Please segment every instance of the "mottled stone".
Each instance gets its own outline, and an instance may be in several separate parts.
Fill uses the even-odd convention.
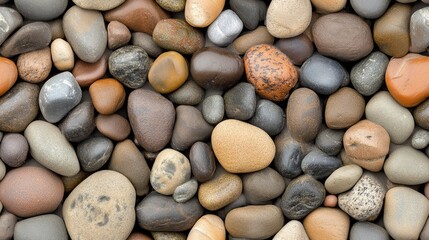
[[[328,128],[323,128],[325,129],[320,130],[315,140],[315,143],[318,148],[327,154],[332,156],[337,154],[341,151],[344,132],[346,131],[342,130],[335,130]]]
[[[250,204],[258,204],[266,202],[274,199],[278,197],[283,193],[286,186],[285,182],[282,176],[272,168],[268,167],[264,169],[253,173],[248,173],[243,175],[243,192],[246,198],[246,201]]]
[[[301,168],[305,174],[307,174],[319,180],[327,178],[331,173],[337,169],[342,166],[341,160],[334,156],[330,156],[323,152],[317,149],[308,153],[303,159],[301,163]]]
[[[22,80],[32,83],[38,83],[46,80],[50,73],[52,68],[52,64],[50,48],[48,47],[43,49],[20,54],[17,61],[17,65],[19,76]]]
[[[201,142],[197,142],[192,145],[189,154],[189,158],[191,166],[192,173],[196,180],[200,182],[205,182],[211,179],[215,173],[216,167],[216,160],[213,151],[209,145],[205,143]]]
[[[62,133],[68,141],[75,142],[79,142],[89,137],[95,128],[95,117],[94,108],[92,103],[88,101],[84,101],[71,110],[66,117],[62,120],[60,124],[58,125]]]
[[[415,130],[411,138],[411,144],[413,148],[418,149],[422,149],[426,148],[429,144],[429,131],[422,129],[415,129]]]
[[[224,99],[219,95],[212,95],[205,98],[202,103],[202,109],[201,111],[205,120],[209,123],[212,124],[217,124],[223,120],[225,111],[225,106]]]
[[[19,12],[14,9],[7,7],[0,7],[0,18],[3,20],[0,32],[0,45],[19,27],[23,24],[23,19]]]
[[[67,240],[68,236],[66,228],[62,219],[58,216],[54,214],[47,214],[25,219],[20,221],[15,225],[14,234],[14,239],[18,240],[22,240],[26,239],[30,240],[34,239],[59,240]]]
[[[204,89],[203,89],[191,79],[188,79],[183,85],[173,92],[168,95],[169,100],[178,105],[196,105],[203,101],[204,97]]]

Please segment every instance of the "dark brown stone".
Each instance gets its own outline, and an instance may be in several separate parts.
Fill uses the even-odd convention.
[[[206,182],[212,178],[215,172],[216,168],[216,160],[213,152],[209,145],[205,143],[201,142],[197,142],[192,145],[190,150],[189,157],[190,162],[193,176],[200,182]]]

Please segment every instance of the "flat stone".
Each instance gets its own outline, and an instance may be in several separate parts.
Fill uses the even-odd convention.
[[[66,0],[46,0],[38,1],[37,4],[31,1],[21,0],[16,0],[14,2],[17,9],[25,18],[38,21],[45,21],[54,19],[58,17],[63,14],[67,7],[68,1]]]
[[[255,112],[253,116],[248,122],[262,129],[266,132],[271,136],[275,136],[281,132],[285,125],[285,114],[282,108],[273,102],[265,99],[261,99],[257,101],[256,106]]]
[[[302,65],[307,59],[313,55],[314,49],[313,42],[304,34],[302,34],[292,38],[287,38],[279,39],[274,45],[278,48],[290,58],[291,62],[295,65]]]
[[[284,226],[282,228],[274,237],[273,240],[281,240],[294,239],[309,240],[309,239],[302,223],[296,220],[291,220]]]
[[[388,240],[391,238],[390,237],[386,230],[382,227],[376,224],[369,222],[357,222],[355,223],[354,223],[350,231],[350,240],[369,239],[373,239]]]
[[[105,74],[107,71],[108,59],[107,54],[104,54],[99,60],[94,63],[88,63],[83,61],[79,59],[76,62],[74,67],[72,71],[72,73],[81,87],[88,87],[94,82],[97,80],[102,79]]]
[[[1,141],[0,148],[0,159],[7,165],[11,167],[19,167],[24,164],[25,160],[27,159],[27,155],[29,150],[28,142],[22,134],[16,133],[8,133],[3,136]]]
[[[315,140],[315,143],[318,148],[327,154],[331,156],[337,155],[341,150],[343,146],[342,141],[343,143],[343,136],[345,132],[344,130],[334,130],[329,128],[325,128],[321,130],[320,130]]]
[[[198,219],[198,220],[192,228],[189,233],[187,239],[192,240],[203,240],[222,239],[226,239],[226,232],[224,224],[224,221],[219,217],[215,215],[211,214],[207,214]]]
[[[198,182],[205,182],[211,179],[215,173],[216,167],[216,160],[213,151],[209,145],[203,142],[196,142],[191,146],[189,154],[189,158],[191,166],[192,174]]]
[[[163,51],[154,41],[154,40],[151,35],[141,32],[134,32],[132,33],[131,44],[137,46],[138,46],[142,48],[146,51],[148,55],[155,58],[159,56]]]
[[[23,80],[32,83],[38,83],[46,80],[50,73],[52,68],[52,62],[50,48],[46,46],[46,48],[25,53],[19,55],[17,62],[17,66],[19,77]]]
[[[212,95],[205,98],[202,103],[202,109],[201,111],[205,120],[209,123],[214,125],[217,124],[223,120],[225,111],[225,105],[223,97],[219,95]]]
[[[268,44],[272,45],[274,42],[274,37],[270,35],[266,27],[264,26],[260,26],[255,29],[249,32],[244,33],[240,36],[235,39],[229,47],[231,48],[239,54],[241,55],[245,54],[245,53],[250,47],[261,44]],[[244,4],[246,4],[252,1],[246,1],[238,0],[244,2]],[[261,1],[260,2],[264,4],[266,4]],[[255,0],[258,1],[260,0]]]
[[[219,15],[223,9],[225,4],[225,0],[207,1],[191,0],[186,1],[184,14],[185,16],[186,22],[195,27],[203,28],[209,26]]]
[[[3,19],[2,23],[2,27],[0,33],[0,45],[19,27],[23,24],[23,19],[19,12],[14,9],[7,7],[0,7],[0,18]]]
[[[350,220],[348,215],[339,209],[335,208],[320,207],[312,212],[304,219],[303,224],[307,234],[309,238],[313,240],[334,239],[347,239],[349,231],[350,225]]]
[[[107,78],[105,79],[101,79],[96,81],[89,86],[89,91],[93,104],[95,108],[99,113],[107,115],[115,113],[118,110],[124,105],[126,97],[125,89],[123,85],[118,81],[112,78]]]
[[[188,68],[188,64],[186,60],[180,53],[173,51],[165,52],[158,56],[152,64],[148,73],[148,80],[152,87],[158,92],[162,94],[167,94],[172,92],[176,90],[185,83],[188,77],[189,72]]]
[[[301,163],[301,168],[305,174],[307,174],[319,180],[327,178],[332,172],[339,168],[342,164],[340,159],[334,156],[330,156],[318,149],[316,149],[308,153],[303,159]]]
[[[109,159],[113,150],[113,143],[108,138],[102,137],[93,137],[81,142],[77,145],[76,153],[81,166],[84,171],[89,172],[93,172],[99,170]]]
[[[92,103],[88,101],[84,101],[71,110],[66,117],[62,120],[60,124],[58,125],[62,133],[68,141],[73,142],[79,142],[89,137],[95,128],[96,124],[95,123],[95,117],[94,108]]]
[[[109,49],[116,49],[125,45],[130,41],[131,37],[131,33],[127,27],[123,24],[120,22],[116,21],[112,21],[108,24],[107,29],[107,45]]]
[[[186,0],[156,0],[159,6],[166,10],[170,12],[180,12],[184,11]]]
[[[65,226],[63,220],[59,216],[52,214],[47,214],[25,219],[20,221],[15,225],[14,234],[14,239],[18,240],[29,239],[35,239],[58,240],[68,240],[68,234]]]
[[[267,9],[266,3],[262,1],[258,0],[230,0],[229,3],[231,8],[240,18],[242,20],[245,27],[250,30],[253,30],[257,28],[259,23],[260,22],[265,20]]]
[[[275,170],[269,167],[264,169],[253,173],[248,173],[243,175],[243,192],[246,198],[246,201],[250,204],[258,204],[270,201],[278,197],[283,193],[286,186],[285,182],[280,174]]]
[[[130,124],[127,119],[118,114],[105,115],[99,114],[95,119],[95,124],[97,128],[97,129],[100,133],[114,141],[122,141],[126,139],[130,133],[131,132],[131,128]]]
[[[363,172],[362,168],[354,164],[343,166],[334,171],[326,180],[324,185],[327,191],[332,194],[337,194],[345,192],[351,189],[358,181],[361,177]]]
[[[197,192],[198,188],[198,182],[194,179],[192,179],[182,184],[177,187],[176,188],[173,194],[173,197],[176,202],[185,202],[189,200],[193,197],[194,197]]]
[[[231,9],[227,9],[220,13],[220,14],[212,24],[208,27],[207,32],[208,37],[211,42],[218,46],[226,46],[234,41],[238,36],[241,32],[243,28],[243,23],[237,14]]]
[[[415,108],[413,112],[413,116],[415,121],[418,126],[424,129],[429,130],[429,100],[426,100],[420,104]]]
[[[91,0],[73,0],[74,3],[80,7],[86,9],[92,9],[96,10],[103,11],[109,10],[115,8],[119,6],[126,1],[124,0],[112,0],[108,1],[96,0],[97,1]]]
[[[224,99],[226,116],[231,119],[235,119],[245,121],[249,119],[253,116],[256,109],[256,97],[255,88],[252,84],[243,82],[239,83],[229,90],[224,94]]]
[[[189,79],[183,83],[183,85],[173,92],[168,95],[169,100],[178,105],[196,105],[202,102],[204,98],[204,89],[203,89],[191,79]]]
[[[384,14],[388,7],[390,2],[389,0],[375,0],[377,1],[369,0],[350,0],[351,5],[354,11],[360,16],[367,19],[376,19],[380,17]]]

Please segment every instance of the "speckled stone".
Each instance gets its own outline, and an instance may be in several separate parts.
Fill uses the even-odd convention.
[[[77,145],[76,154],[77,152],[78,159],[83,170],[87,172],[92,172],[96,171],[102,167],[109,159],[113,150],[113,143],[108,138],[102,137],[93,137],[81,142]]]
[[[220,13],[220,14],[212,24],[208,27],[207,32],[208,37],[211,42],[218,46],[226,46],[234,41],[241,32],[243,28],[243,23],[237,14],[231,9],[227,9]]]
[[[186,240],[187,238],[186,234],[182,232],[172,232],[166,231],[158,232],[152,231],[151,233],[154,240]],[[150,239],[152,240],[152,238]]]
[[[332,156],[336,155],[340,152],[343,145],[342,144],[343,136],[345,132],[344,130],[334,130],[329,128],[325,128],[321,130],[320,130],[315,140],[315,143],[318,148],[327,154]]]
[[[194,179],[192,179],[176,187],[175,191],[174,189],[173,197],[175,201],[181,203],[181,202],[185,202],[189,200],[197,193],[198,187],[198,182]]]
[[[331,173],[337,169],[342,166],[341,160],[336,157],[328,155],[319,149],[315,149],[308,153],[303,159],[301,163],[301,168],[305,174],[307,174],[319,180],[327,178]]]
[[[362,168],[354,164],[346,165],[339,168],[334,171],[326,180],[324,185],[327,191],[332,194],[337,194],[342,193],[351,189],[358,181],[361,177],[363,172]]]
[[[267,9],[266,3],[264,1],[256,0],[230,0],[229,3],[231,8],[240,18],[242,20],[245,27],[250,30],[253,30],[257,28],[259,23],[260,22],[265,20]]]
[[[119,6],[120,5],[124,2],[126,1],[124,0],[112,0],[108,1],[96,0],[73,0],[74,3],[82,8],[88,9],[92,9],[96,10],[103,11],[109,10]]]
[[[411,52],[420,53],[426,51],[426,49],[429,45],[429,40],[427,40],[429,36],[429,28],[426,23],[429,19],[429,8],[425,7],[416,11],[411,15],[410,24],[410,38],[411,42],[409,50]]]
[[[69,112],[67,116],[63,119],[59,125],[61,131],[68,141],[75,142],[79,142],[89,137],[95,128],[95,117],[94,108],[92,103],[88,101],[82,102]]]
[[[231,119],[235,119],[245,121],[249,119],[253,116],[256,109],[256,97],[255,88],[252,84],[243,82],[239,83],[224,94],[224,99],[226,116]]]
[[[216,167],[216,160],[213,152],[210,146],[203,142],[197,142],[192,145],[189,154],[189,158],[191,166],[192,173],[196,180],[200,182],[205,182],[211,179],[215,173]]]
[[[185,13],[184,11],[186,21],[191,25],[195,27],[203,28],[208,26],[218,17],[225,5],[225,0],[207,1],[191,0],[187,0],[185,7]]]
[[[0,159],[7,165],[11,167],[19,167],[24,164],[25,160],[26,160],[29,149],[28,143],[26,139],[22,134],[16,133],[5,133],[1,141],[0,148]]]
[[[391,238],[390,237],[386,230],[382,227],[374,223],[368,222],[358,222],[354,223],[350,231],[350,240],[369,239],[389,240]]]
[[[0,17],[4,20],[3,25],[4,23],[6,28],[2,28],[0,32],[0,45],[19,27],[23,24],[23,19],[19,12],[14,9],[7,7],[0,7]]]
[[[376,19],[380,17],[384,14],[388,7],[390,2],[390,0],[375,0],[377,1],[371,0],[350,0],[351,5],[354,11],[360,16],[364,18],[371,19]]]
[[[224,221],[219,217],[215,215],[211,214],[207,214],[198,219],[198,220],[192,228],[188,235],[187,239],[190,240],[205,240],[222,239],[226,239],[226,232],[224,224]]]
[[[205,98],[202,103],[202,109],[201,111],[205,120],[209,123],[214,125],[220,123],[224,117],[225,110],[225,106],[224,99],[219,95],[212,95]]]
[[[178,105],[196,105],[203,101],[204,97],[204,89],[203,89],[191,79],[188,79],[182,86],[173,92],[168,95],[169,100]]]
[[[247,203],[252,204],[260,204],[274,199],[278,197],[283,193],[286,186],[285,182],[280,174],[275,170],[269,167],[264,169],[253,173],[248,173],[243,175],[243,194],[245,195]]]
[[[19,55],[17,62],[17,65],[19,76],[22,80],[32,83],[38,83],[46,80],[50,73],[52,68],[52,62],[50,48],[46,46],[46,48],[25,53]]]
[[[62,218],[57,215],[53,214],[47,214],[25,219],[20,221],[15,225],[14,234],[14,239],[19,240],[30,239],[28,240],[35,239],[58,240],[67,240],[68,236],[67,231]]]

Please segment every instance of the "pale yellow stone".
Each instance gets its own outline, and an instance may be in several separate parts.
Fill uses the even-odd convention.
[[[65,71],[73,69],[75,63],[74,54],[70,44],[66,41],[60,38],[56,38],[51,44],[51,50],[52,60],[56,68],[61,71]]]
[[[223,220],[219,217],[212,214],[208,214],[201,217],[195,224],[190,231],[188,235],[187,240],[222,240],[226,239],[225,226]]]

